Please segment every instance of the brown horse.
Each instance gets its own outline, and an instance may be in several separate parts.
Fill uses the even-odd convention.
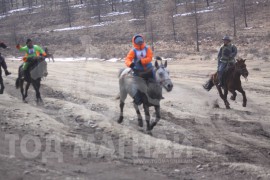
[[[50,63],[51,58],[53,62],[55,62],[54,57],[52,53],[49,53],[49,51],[47,47],[45,47],[44,50],[46,54],[45,60],[47,57]]]
[[[246,94],[242,87],[240,78],[241,74],[246,80],[247,78],[249,73],[246,67],[245,60],[240,58],[241,59],[237,59],[237,62],[232,66],[227,68],[227,69],[224,73],[224,83],[223,90],[224,88],[224,93],[223,95],[222,88],[217,85],[218,83],[218,73],[213,74],[203,87],[207,90],[210,91],[214,85],[216,86],[218,91],[221,98],[224,102],[227,109],[230,109],[230,105],[228,101],[227,100],[228,91],[232,92],[231,100],[235,100],[237,95],[236,91],[240,92],[242,94],[243,98],[243,107],[246,107],[247,101]]]

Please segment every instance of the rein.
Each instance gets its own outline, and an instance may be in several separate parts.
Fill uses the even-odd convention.
[[[236,74],[238,71],[241,77],[243,70],[247,69],[245,68],[237,68],[235,63],[234,68],[235,68],[233,77],[234,79]],[[248,78],[243,76],[244,77],[246,82],[248,82]]]

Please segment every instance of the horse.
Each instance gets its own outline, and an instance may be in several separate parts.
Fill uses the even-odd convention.
[[[3,62],[4,60],[2,56],[1,57],[1,52],[0,54],[0,94],[3,94],[5,87],[3,82],[2,73],[2,68],[1,67],[5,68],[3,67],[5,66],[1,63],[5,63]],[[1,48],[6,49],[7,48],[6,44],[5,44],[2,42],[0,42],[0,46]]]
[[[227,67],[227,69],[224,73],[223,78],[224,76],[224,85],[223,87],[224,91],[224,95],[221,88],[221,87],[217,85],[218,83],[218,73],[213,74],[203,87],[207,90],[210,91],[214,85],[216,86],[218,91],[221,98],[224,102],[227,109],[230,109],[230,105],[228,101],[227,100],[228,91],[229,91],[233,94],[232,95],[230,99],[234,101],[235,100],[237,95],[236,91],[240,92],[241,93],[243,97],[243,101],[242,106],[246,108],[247,102],[246,94],[242,87],[240,77],[242,76],[247,80],[249,73],[246,67],[245,63],[246,59],[238,58],[240,59],[237,59],[236,63],[230,67]]]
[[[128,68],[120,70],[119,74],[120,100],[120,115],[118,121],[120,125],[123,121],[124,117],[123,115],[123,111],[125,103],[125,98],[126,100],[128,93],[132,98],[132,94],[134,94],[134,87],[135,91],[139,91],[142,96],[142,103],[144,110],[145,114],[145,118],[147,125],[147,131],[150,135],[153,129],[156,125],[160,119],[161,115],[160,114],[160,101],[163,97],[162,96],[162,86],[167,92],[171,92],[173,88],[173,84],[170,78],[169,72],[167,68],[167,61],[163,64],[161,57],[156,57],[155,65],[152,69],[155,79],[150,79],[147,83],[143,78],[134,76],[133,73],[134,73],[132,69]],[[138,106],[134,102],[134,106],[138,119],[138,126],[143,128],[143,122],[141,114]],[[154,105],[156,116],[155,122],[150,123],[150,117],[149,108]],[[157,60],[161,61],[160,65]]]
[[[33,58],[28,58],[27,61],[30,61],[31,64],[29,68],[30,76],[29,78],[26,78],[24,74],[22,65],[19,67],[18,72],[18,77],[16,80],[16,87],[17,89],[20,88],[23,102],[27,103],[26,99],[28,95],[28,90],[30,86],[30,84],[32,84],[36,93],[36,100],[37,104],[43,103],[43,101],[41,97],[39,89],[40,89],[41,79],[42,77],[46,77],[48,75],[47,70],[47,64],[44,57],[35,57]],[[26,81],[27,82],[25,88],[25,92],[24,89],[24,81]]]
[[[53,54],[49,53],[47,46],[46,48],[45,46],[44,50],[46,54],[46,57],[44,57],[49,59],[49,63],[52,58],[53,63],[54,62],[55,62]]]

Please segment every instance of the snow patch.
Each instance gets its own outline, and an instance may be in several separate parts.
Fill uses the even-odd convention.
[[[109,13],[105,15],[101,15],[102,18],[107,17],[111,17],[121,15],[129,14],[131,12],[111,12],[113,13]],[[90,18],[93,18],[91,19],[98,18],[98,16],[94,16]]]
[[[109,62],[117,62],[121,60],[120,58],[113,58],[105,61]]]
[[[186,13],[180,14],[176,14],[172,17],[184,16],[187,16],[195,14],[195,12],[190,12]],[[205,10],[197,11],[198,14],[203,13],[211,12],[215,10],[213,9],[207,9]]]
[[[69,31],[80,30],[88,28],[92,28],[105,26],[111,24],[115,22],[111,21],[109,22],[105,22],[89,26],[80,26],[72,27],[57,29],[51,30],[54,32]],[[46,32],[50,32],[52,31],[48,31]]]
[[[85,4],[80,4],[78,5],[74,5],[70,7],[72,8],[79,8],[80,9],[86,7]]]
[[[243,29],[248,30],[253,29],[253,27],[246,27]]]
[[[141,21],[143,19],[131,19],[127,21],[131,22],[136,21]]]

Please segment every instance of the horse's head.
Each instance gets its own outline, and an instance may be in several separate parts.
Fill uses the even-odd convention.
[[[237,61],[235,65],[236,67],[236,71],[237,71],[245,78],[247,78],[249,73],[246,67],[245,61],[247,60],[245,59],[244,59],[241,58],[237,59]]]
[[[155,66],[156,70],[155,71],[155,76],[157,83],[158,83],[162,86],[169,92],[172,90],[173,86],[173,84],[170,78],[169,72],[167,68],[167,62],[166,60],[164,64],[162,63],[162,59],[160,57],[156,57]],[[161,64],[159,64],[157,60],[160,60],[161,62]]]

